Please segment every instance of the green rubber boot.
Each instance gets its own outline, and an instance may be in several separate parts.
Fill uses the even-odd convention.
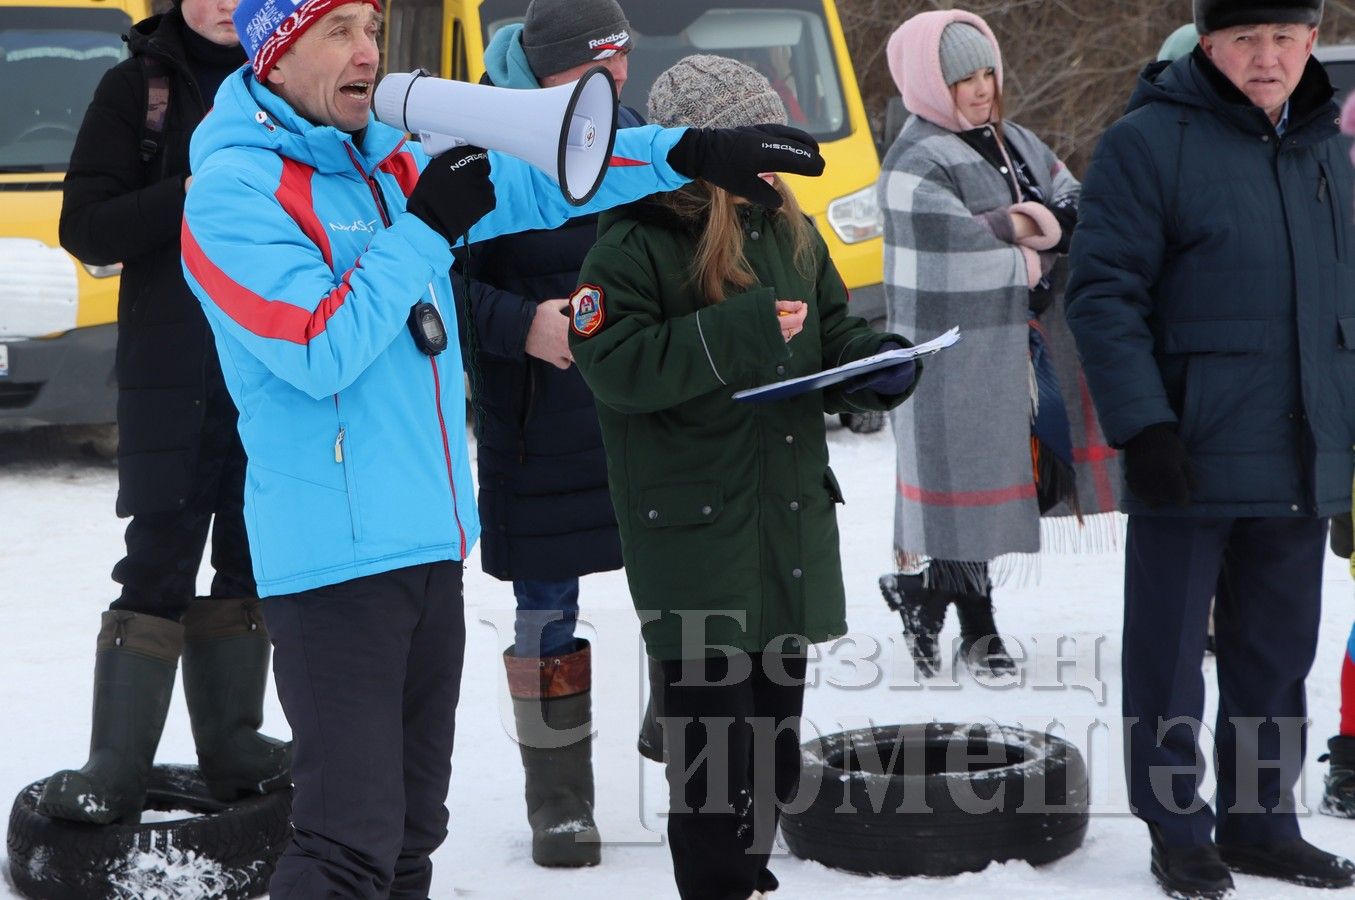
[[[109,611],[103,613],[97,645],[93,695],[93,712],[89,761],[80,769],[59,771],[48,779],[37,805],[39,812],[52,817],[100,825],[119,823],[138,824],[143,810],[150,772],[166,718],[183,641],[183,627],[177,622],[138,613]]]
[[[191,604],[183,618],[184,642],[182,657],[184,688],[201,772],[214,798],[226,802],[290,787],[291,744],[258,733],[263,719],[263,699],[267,684],[270,646],[258,599],[200,599]]]
[[[591,756],[592,740],[590,646],[580,639],[573,653],[537,659],[514,657],[509,648],[504,654],[525,776],[525,794],[532,835],[532,858],[536,864],[547,867],[580,867],[600,864],[600,838],[593,818],[594,786]]]

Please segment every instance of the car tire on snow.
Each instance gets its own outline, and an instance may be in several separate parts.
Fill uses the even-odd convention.
[[[46,780],[25,787],[16,798],[11,811],[7,841],[11,878],[21,894],[33,900],[146,900],[150,898],[210,898],[214,900],[243,900],[264,894],[276,861],[290,837],[290,789],[227,804],[213,799],[195,766],[159,765],[152,771],[146,809],[163,811],[186,810],[195,816],[136,825],[91,825],[50,818],[35,809]]]
[[[1023,860],[1037,866],[1073,853],[1082,843],[1088,827],[1088,789],[1086,765],[1076,747],[1051,735],[1004,726],[931,723],[865,728],[826,736],[803,744],[801,792],[782,817],[782,832],[790,851],[799,857],[860,874],[899,876],[947,876],[981,870],[994,861]]]

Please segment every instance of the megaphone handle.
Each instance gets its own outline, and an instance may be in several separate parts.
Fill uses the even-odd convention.
[[[455,147],[466,145],[468,141],[458,137],[430,132],[422,131],[419,134],[421,144],[424,151],[429,157],[436,156]]]

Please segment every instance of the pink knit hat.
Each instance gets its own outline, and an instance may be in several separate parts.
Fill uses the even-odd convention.
[[[956,108],[951,91],[942,74],[940,55],[941,36],[947,26],[957,22],[972,25],[992,44],[996,63],[994,67],[997,87],[1002,90],[1003,70],[1001,52],[993,32],[980,16],[961,10],[937,10],[917,14],[898,27],[889,39],[886,52],[889,69],[908,111],[946,129],[957,132],[972,129],[976,124],[967,122]]]

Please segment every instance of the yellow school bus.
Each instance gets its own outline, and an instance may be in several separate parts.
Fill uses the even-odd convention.
[[[113,373],[119,266],[84,266],[60,249],[57,235],[61,201],[61,183],[80,124],[101,75],[128,53],[122,38],[132,24],[150,14],[150,0],[0,0],[0,110],[0,428],[46,424],[101,423],[114,421],[116,390]]]

